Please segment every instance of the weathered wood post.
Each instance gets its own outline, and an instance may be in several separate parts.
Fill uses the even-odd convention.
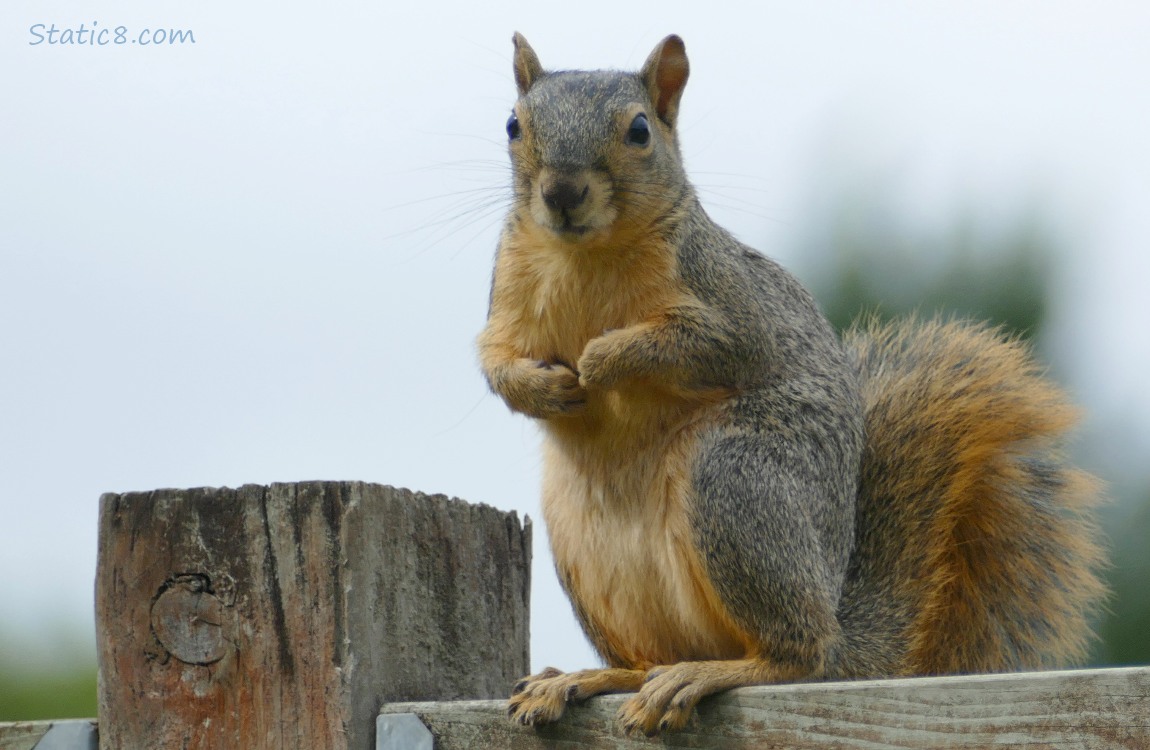
[[[369,483],[313,483],[104,495],[101,499],[96,590],[100,745],[105,750],[307,748],[369,750],[380,704],[389,701],[503,697],[515,680],[528,672],[529,521],[521,526],[515,514]]]

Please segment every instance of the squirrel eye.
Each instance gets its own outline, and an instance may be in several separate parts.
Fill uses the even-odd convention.
[[[517,140],[521,135],[521,127],[517,117],[513,112],[506,123],[506,130],[510,141],[511,140]]]
[[[650,129],[646,114],[639,113],[632,121],[626,134],[625,141],[628,145],[645,146],[650,142]]]

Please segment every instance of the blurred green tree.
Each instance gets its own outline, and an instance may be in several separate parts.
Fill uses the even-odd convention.
[[[74,630],[74,624],[48,624],[45,635],[47,640],[56,645],[48,652],[41,643],[32,643],[30,634],[4,629],[0,630],[0,721],[19,721],[45,719],[92,718],[97,715],[97,670],[91,645]]]
[[[95,669],[87,668],[63,673],[44,675],[20,674],[6,674],[4,680],[0,682],[0,721],[17,721],[72,718],[94,718],[97,713],[97,677]]]
[[[1046,318],[1052,269],[1059,251],[1054,234],[1038,214],[1030,211],[1004,224],[981,221],[969,210],[947,225],[915,228],[877,195],[845,195],[822,215],[808,218],[794,254],[801,259],[800,275],[804,276],[833,324],[842,331],[861,315],[874,315],[883,320],[914,314],[927,318],[936,314],[990,321],[1019,336],[1038,341]]]
[[[1100,628],[1101,642],[1098,656],[1101,663],[1120,665],[1150,664],[1150,547],[1146,544],[1150,536],[1150,492],[1143,490],[1141,499],[1132,493],[1131,499],[1139,502],[1122,503],[1116,510],[1110,528],[1113,552],[1112,569],[1109,579],[1113,594],[1107,615]]]

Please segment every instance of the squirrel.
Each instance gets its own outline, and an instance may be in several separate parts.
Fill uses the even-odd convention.
[[[684,727],[702,697],[737,686],[784,682],[1039,669],[1079,661],[1092,637],[1088,621],[1106,593],[1099,574],[1106,561],[1092,511],[1101,493],[1094,478],[1067,463],[1059,447],[1078,413],[1044,374],[1024,344],[988,325],[942,319],[860,324],[840,339],[807,291],[784,268],[738,241],[706,215],[684,170],[678,135],[679,103],[690,71],[683,41],[673,34],[658,44],[639,72],[545,71],[523,35],[513,37],[517,100],[507,124],[513,196],[497,249],[486,324],[478,339],[479,362],[489,385],[513,410],[539,420],[544,437],[542,509],[558,577],[605,668],[566,673],[549,668],[516,684],[508,708],[512,720],[529,726],[556,721],[568,705],[605,692],[634,692],[619,709],[624,731],[651,735]]]

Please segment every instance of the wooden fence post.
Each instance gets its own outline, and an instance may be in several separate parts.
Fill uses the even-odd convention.
[[[105,750],[261,748],[371,749],[376,715],[384,701],[504,697],[515,680],[528,672],[529,520],[522,527],[514,513],[372,484],[320,482],[104,495],[101,499],[96,590],[100,745]]]

